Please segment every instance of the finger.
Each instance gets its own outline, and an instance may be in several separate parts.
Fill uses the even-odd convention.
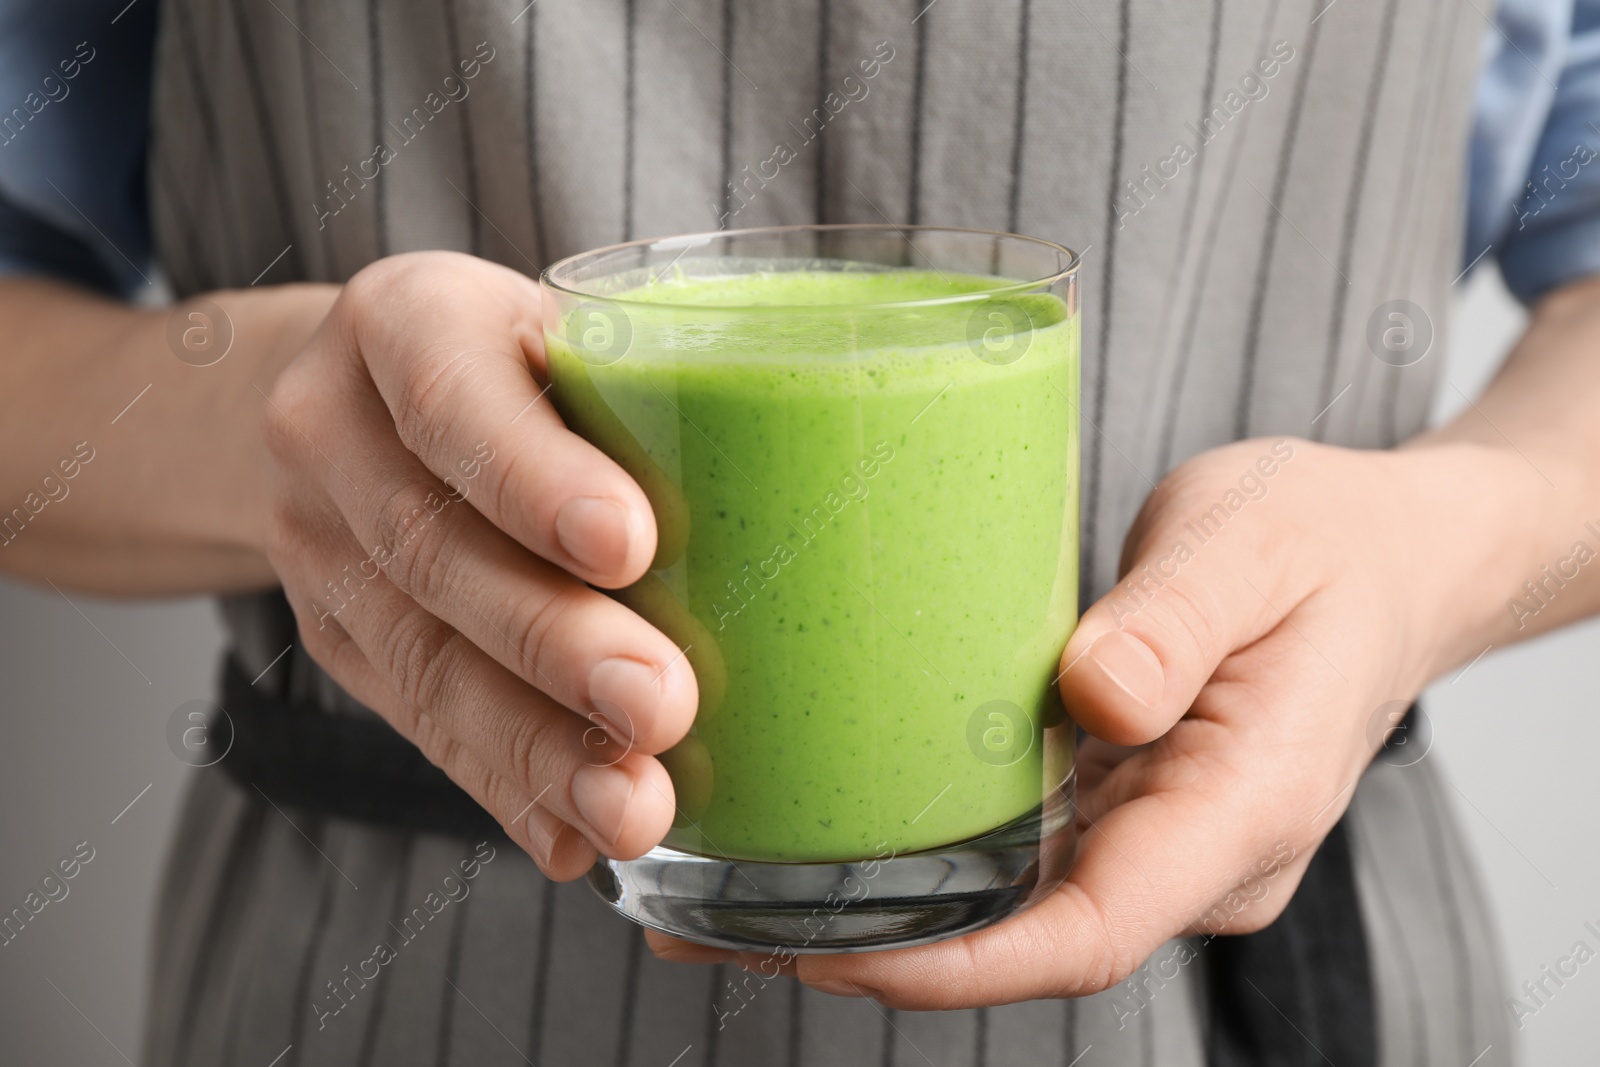
[[[739,954],[731,950],[697,944],[654,930],[646,929],[644,933],[646,943],[656,957],[665,961],[699,964],[713,964],[737,962]]]
[[[1118,808],[1150,792],[1184,790],[1208,774],[1235,773],[1231,765],[1197,760],[1190,753],[1191,739],[1180,734],[1212,728],[1207,722],[1184,722],[1175,727],[1174,734],[1147,747],[1117,750],[1123,754],[1089,790],[1080,790],[1078,798],[1079,833],[1087,833]],[[1314,819],[1297,834],[1274,841],[1269,850],[1260,853],[1252,866],[1202,913],[1192,917],[1183,933],[1205,935],[1237,934],[1258,931],[1278,916],[1299,883],[1314,849],[1303,844],[1319,830]],[[1261,799],[1254,806],[1259,810],[1279,812],[1289,809]],[[1338,819],[1336,814],[1320,824],[1323,831]],[[1242,780],[1235,787],[1246,788]]]
[[[1074,719],[1092,734],[1118,745],[1138,745],[1160,736],[1189,710],[1198,693],[1228,654],[1261,638],[1317,586],[1317,573],[1310,561],[1295,558],[1293,567],[1267,565],[1263,538],[1286,536],[1280,496],[1231,513],[1222,501],[1244,500],[1231,481],[1210,474],[1197,480],[1179,469],[1152,495],[1130,535],[1123,579],[1083,615],[1062,656],[1061,694]],[[1274,443],[1243,442],[1207,457],[1208,469],[1251,471],[1251,460]]]
[[[569,824],[577,826],[600,851],[616,858],[636,858],[662,840],[674,817],[672,786],[662,765],[638,751],[611,755],[616,746],[595,755],[591,727],[524,683],[443,622],[416,605],[380,576],[335,605],[311,599],[293,603],[308,645],[320,644],[330,621],[337,623],[386,682],[387,693],[371,705],[433,762],[447,770],[463,757],[455,749],[464,748],[487,768]],[[332,520],[300,521],[293,528],[330,531],[322,536],[283,536],[277,551],[291,553],[309,573],[333,573],[336,559],[356,551],[354,540]],[[498,807],[492,813],[503,820],[517,815]],[[274,559],[282,574],[285,560]]]
[[[1132,756],[1143,749],[1139,748],[1113,745],[1092,736],[1086,736],[1078,741],[1074,761],[1074,768],[1077,787],[1078,807],[1087,807],[1088,799],[1096,795],[1101,785],[1110,773]]]
[[[1234,871],[1221,880],[1213,866],[1224,856],[1231,869],[1248,850],[1232,813],[1216,807],[1204,811],[1159,795],[1145,797],[1110,814],[1085,834],[1070,880],[1031,910],[973,934],[935,945],[856,956],[810,956],[799,961],[798,976],[809,985],[837,995],[868,995],[894,1007],[915,1010],[942,1010],[1096,992],[1125,979],[1152,951],[1183,930],[1239,877]],[[1205,849],[1195,849],[1194,840],[1211,836]]]
[[[452,252],[393,257],[361,273],[347,285],[344,297],[350,345],[385,401],[401,440],[440,478],[459,480],[481,462],[485,486],[470,499],[494,524],[533,551],[598,586],[621,587],[643,575],[656,551],[656,526],[646,496],[621,467],[565,427],[533,371],[543,372],[539,289],[535,283],[511,270]]]
[[[1074,869],[1062,887],[1028,911],[973,934],[936,945],[857,956],[806,957],[799,964],[800,979],[828,992],[854,996],[850,984],[896,1008],[937,1010],[1097,992],[1124,979],[1166,940],[1202,925],[1214,906],[1269,861],[1284,867],[1321,834],[1304,808],[1307,798],[1321,798],[1342,768],[1328,769],[1314,788],[1307,788],[1305,767],[1316,761],[1295,747],[1282,720],[1224,731],[1210,718],[1184,720],[1154,745],[1131,755],[1112,770],[1099,788],[1118,802],[1094,816],[1084,810],[1085,825]],[[1254,754],[1273,749],[1284,757],[1259,767]],[[1262,647],[1260,658],[1284,655],[1281,649]]]
[[[1256,932],[1277,918],[1301,881],[1314,850],[1279,841],[1259,856],[1238,881],[1190,918],[1180,933],[1208,937]],[[774,954],[751,954],[696,944],[654,931],[646,931],[646,940],[655,956],[667,961],[703,964],[738,963],[747,968],[759,966],[770,969]],[[1105,804],[1107,810],[1153,788],[1162,777],[1159,766],[1152,767],[1154,753],[1148,748],[1139,750],[1120,750],[1109,768],[1117,772],[1117,781],[1109,782],[1107,792],[1116,797]],[[810,975],[812,982],[841,995],[887,996],[884,990],[862,985],[859,976],[831,977]],[[778,958],[783,973],[797,974],[798,968],[793,956]],[[1088,815],[1090,824],[1105,816],[1105,811]],[[982,995],[986,1000],[991,991],[984,987]]]
[[[341,566],[335,587],[358,586],[381,571],[395,586],[536,688],[607,729],[618,741],[648,755],[664,751],[682,739],[694,721],[697,693],[694,672],[675,644],[632,611],[529,552],[456,496],[398,441],[392,448],[350,448],[343,474],[330,474],[322,484],[367,550],[356,564]],[[345,431],[354,440],[381,441],[388,428],[386,408],[372,387],[357,385],[345,399]],[[463,479],[458,485],[471,496],[473,482]]]
[[[1321,835],[1337,820],[1354,784],[1368,761],[1365,733],[1353,737],[1337,732],[1345,691],[1329,686],[1331,664],[1319,649],[1326,629],[1338,618],[1313,597],[1271,634],[1226,658],[1197,696],[1188,715],[1157,741],[1135,748],[1120,748],[1092,738],[1080,748],[1081,758],[1090,761],[1089,787],[1078,793],[1079,815],[1094,821],[1154,790],[1180,794],[1188,791],[1235,790],[1249,797],[1255,822],[1286,817],[1283,801],[1314,801],[1318,821],[1307,829]],[[1318,635],[1315,646],[1306,634]]]
[[[443,768],[448,776],[499,822],[508,837],[531,856],[546,876],[557,881],[571,881],[584,875],[593,864],[598,853],[577,829],[566,823],[504,777],[494,773],[463,747],[453,746]],[[326,619],[319,630],[305,606],[312,600],[289,579],[285,585],[300,628],[308,654],[347,692],[363,704],[388,717],[395,699],[393,691],[335,619]]]

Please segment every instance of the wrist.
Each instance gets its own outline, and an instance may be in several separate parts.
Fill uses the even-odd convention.
[[[151,423],[184,427],[184,440],[173,454],[166,481],[174,498],[165,516],[170,528],[157,534],[165,541],[262,554],[270,509],[272,466],[259,425],[275,381],[312,338],[340,290],[335,285],[297,284],[273,287],[207,292],[148,314],[141,329],[128,331],[122,356],[133,361],[154,361],[156,384],[145,401],[153,410],[146,417]],[[180,352],[187,346],[173,324],[191,321],[218,338],[228,337],[226,352],[212,363],[209,353],[192,359]]]
[[[257,348],[245,362],[253,370],[248,387],[237,391],[241,423],[250,443],[248,488],[235,524],[235,532],[251,549],[263,552],[273,490],[273,461],[261,430],[263,416],[277,379],[309,344],[337,298],[340,286],[296,283],[259,293],[246,290],[217,294],[220,303],[233,314],[230,303],[236,303],[247,330],[258,331]]]
[[[1516,449],[1477,442],[1424,439],[1385,456],[1394,477],[1397,511],[1391,552],[1400,563],[1398,578],[1405,586],[1404,604],[1409,608],[1408,628],[1416,635],[1417,688],[1486,651],[1530,635],[1525,624],[1520,626],[1509,603],[1524,593],[1524,582],[1540,579],[1542,567],[1565,556],[1584,525],[1579,509],[1571,505],[1573,494],[1560,493],[1551,485],[1577,485],[1582,472],[1565,465],[1556,470],[1547,462],[1537,469]],[[1590,543],[1600,549],[1600,537],[1589,535]]]

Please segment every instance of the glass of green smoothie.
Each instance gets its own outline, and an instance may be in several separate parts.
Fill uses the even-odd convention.
[[[1075,253],[1055,243],[1012,235],[946,228],[842,225],[727,231],[618,245],[563,260],[542,275],[551,396],[568,425],[624,466],[648,495],[660,528],[651,572],[615,595],[678,643],[696,672],[701,699],[691,735],[661,758],[673,781],[678,819],[663,844],[635,861],[600,860],[589,879],[608,903],[640,923],[692,941],[741,949],[831,953],[922,943],[966,933],[1025,908],[1061,883],[1074,850],[1074,734],[1057,697],[1058,659],[1077,619],[1079,325]]]

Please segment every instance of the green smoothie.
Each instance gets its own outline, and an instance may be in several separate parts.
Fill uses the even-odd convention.
[[[585,329],[593,316],[571,315],[547,336],[553,399],[569,425],[629,469],[652,500],[662,537],[652,573],[619,596],[688,650],[702,689],[693,734],[665,757],[681,811],[667,844],[706,854],[756,860],[823,861],[925,849],[985,833],[1033,810],[1046,787],[1041,730],[1061,719],[1053,678],[1076,616],[1078,322],[1061,300],[1002,279],[876,268],[779,270],[697,277],[682,273],[616,294],[602,332]]]

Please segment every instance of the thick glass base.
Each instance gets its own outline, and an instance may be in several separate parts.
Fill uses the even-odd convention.
[[[849,862],[783,863],[727,859],[659,847],[631,862],[602,857],[587,876],[598,894],[619,912],[642,925],[692,942],[744,951],[785,949],[793,953],[845,953],[924,944],[969,933],[1021,911],[1054,890],[1065,877],[1075,850],[1074,776],[1070,772],[1039,808],[985,835],[922,852],[895,854],[886,846],[877,857]]]

